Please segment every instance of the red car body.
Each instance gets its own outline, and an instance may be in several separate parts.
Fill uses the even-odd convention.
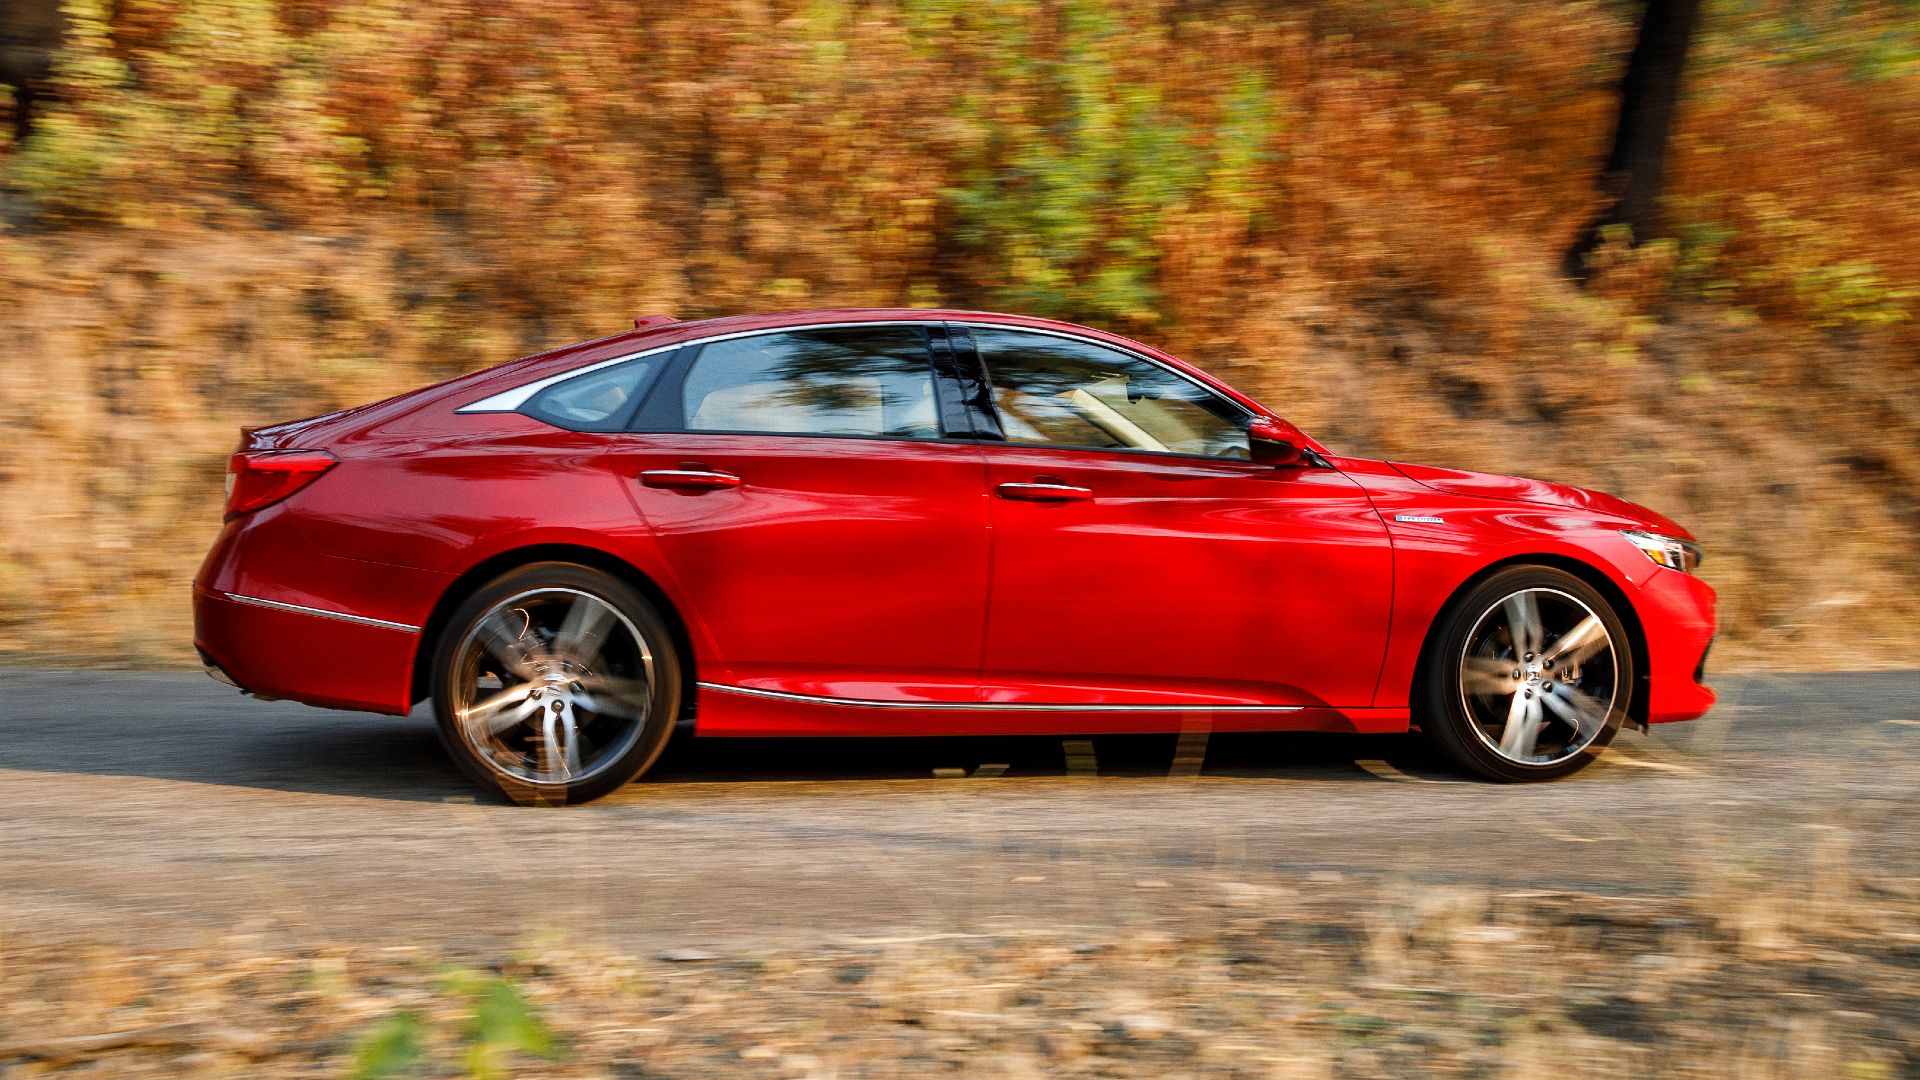
[[[1039,319],[964,311],[844,309],[661,324],[540,354],[361,408],[248,432],[242,452],[324,451],[338,462],[286,499],[230,517],[195,580],[196,643],[206,663],[251,694],[402,715],[425,696],[428,652],[451,609],[478,584],[521,563],[560,557],[627,577],[669,613],[692,669],[690,703],[700,735],[889,735],[1266,730],[1402,731],[1429,631],[1451,598],[1493,569],[1522,561],[1556,566],[1581,576],[1615,603],[1635,640],[1633,719],[1655,723],[1699,717],[1715,699],[1699,678],[1714,629],[1714,592],[1695,576],[1654,564],[1620,530],[1688,534],[1653,512],[1615,498],[1551,483],[1346,457],[1298,436],[1329,468],[1279,470],[1249,461],[987,442],[974,438],[909,439],[565,430],[521,413],[459,411],[500,392],[615,358],[727,334],[875,321],[1031,328],[1117,346],[1170,368],[1265,418],[1268,410],[1180,359],[1114,334]],[[990,497],[1002,485],[1036,482],[1089,490],[1092,497],[1066,504]],[[641,473],[716,470],[741,477],[738,488],[651,487]]]

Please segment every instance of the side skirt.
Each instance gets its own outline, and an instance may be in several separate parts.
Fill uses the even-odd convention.
[[[1319,706],[1169,705],[980,705],[945,702],[865,701],[783,693],[701,682],[695,732],[702,737],[754,737],[838,736],[855,737],[1046,734],[1075,735],[1146,733],[1294,731],[1394,733],[1408,730],[1408,709],[1351,708],[1339,709]]]

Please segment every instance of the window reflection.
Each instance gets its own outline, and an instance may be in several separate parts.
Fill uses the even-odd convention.
[[[878,326],[801,330],[737,338],[706,345],[687,376],[683,394],[688,430],[936,438],[940,433],[924,327]]]

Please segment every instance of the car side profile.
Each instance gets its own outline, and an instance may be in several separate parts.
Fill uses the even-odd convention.
[[[1701,678],[1714,630],[1714,592],[1692,573],[1700,551],[1688,532],[1652,511],[1604,494],[1541,481],[1341,456],[1223,382],[1157,349],[1110,333],[1038,318],[968,311],[888,309],[798,312],[682,322],[642,317],[634,331],[539,354],[364,407],[246,432],[230,466],[226,524],[194,581],[195,643],[210,672],[256,696],[400,715],[430,698],[448,751],[472,777],[523,803],[572,803],[603,796],[645,772],[682,718],[701,736],[1049,734],[1304,730],[1391,733],[1417,726],[1466,769],[1503,781],[1549,780],[1588,764],[1622,726],[1694,719],[1715,700]]]

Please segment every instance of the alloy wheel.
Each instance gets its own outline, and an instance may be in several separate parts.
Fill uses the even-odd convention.
[[[455,729],[480,762],[510,781],[539,786],[575,785],[603,773],[631,749],[646,727],[652,711],[655,651],[636,625],[607,600],[582,589],[551,586],[519,593],[495,604],[473,623],[458,646],[450,688]]]
[[[1565,762],[1593,746],[1605,730],[1623,688],[1614,640],[1601,616],[1582,599],[1559,589],[1538,587],[1515,590],[1485,610],[1468,633],[1459,662],[1459,699],[1474,732],[1491,751],[1508,761],[1526,766],[1550,766]]]

